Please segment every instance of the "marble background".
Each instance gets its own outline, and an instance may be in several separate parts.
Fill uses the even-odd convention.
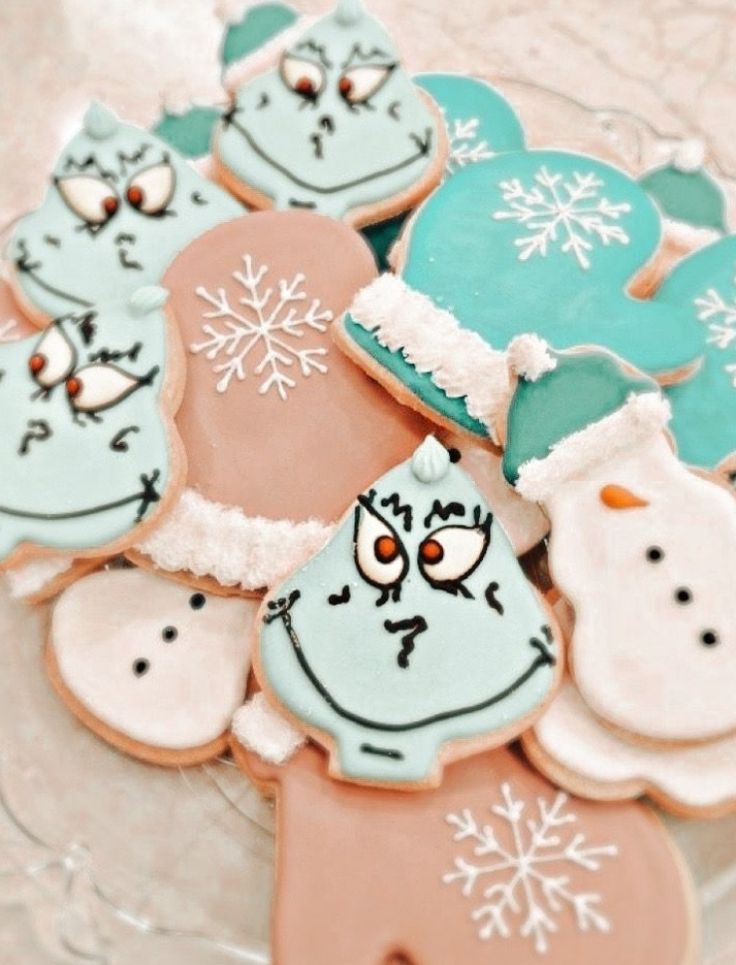
[[[271,878],[272,812],[235,769],[225,762],[186,772],[161,772],[124,759],[81,729],[53,696],[41,668],[43,614],[12,604],[0,593],[0,960],[7,965],[45,965],[50,962],[175,963],[264,962]],[[474,72],[495,81],[521,113],[533,144],[582,147],[615,157],[636,170],[663,159],[676,139],[697,136],[706,146],[708,167],[726,179],[736,178],[736,140],[731,119],[736,98],[736,3],[732,0],[448,0],[371,0],[371,7],[401,40],[408,65],[414,70],[451,69]],[[224,101],[216,55],[224,17],[238,14],[246,4],[204,0],[0,0],[0,228],[41,198],[47,171],[59,147],[74,128],[89,97],[96,96],[139,124],[150,124],[164,106]],[[668,821],[694,872],[704,916],[704,961],[712,965],[736,962],[736,816],[712,822]],[[299,0],[306,13],[325,9],[323,0]]]

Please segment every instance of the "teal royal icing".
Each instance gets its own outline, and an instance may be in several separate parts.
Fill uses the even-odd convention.
[[[100,547],[126,536],[166,493],[170,477],[170,445],[161,411],[161,398],[167,379],[167,324],[162,308],[167,292],[155,286],[135,292],[129,304],[102,305],[98,310],[65,315],[38,334],[0,345],[0,410],[3,414],[0,438],[0,560],[8,558],[23,542],[61,550],[81,550]]]
[[[419,209],[408,239],[402,278],[413,288],[429,296],[436,305],[453,313],[463,326],[481,335],[493,348],[504,348],[518,333],[535,332],[560,349],[582,344],[601,344],[652,374],[670,373],[693,362],[702,354],[702,334],[696,322],[676,307],[634,299],[626,293],[627,284],[656,252],[662,228],[656,207],[641,187],[621,171],[587,156],[555,151],[509,152],[466,167],[445,182]],[[421,401],[457,423],[456,403],[438,396],[429,374],[419,375],[400,353],[391,353],[372,339],[369,351],[374,360],[413,391]],[[357,339],[359,326],[347,316],[347,334]],[[477,435],[486,435],[484,427],[476,427]]]
[[[223,112],[215,108],[195,105],[180,113],[173,113],[166,111],[152,129],[156,136],[170,145],[184,157],[195,159],[206,156],[209,152],[213,129]]]
[[[272,3],[261,3],[247,8],[240,20],[229,25],[225,32],[220,52],[221,61],[225,67],[255,51],[296,21],[298,14],[293,8],[286,4],[276,2]]]
[[[466,738],[492,739],[500,730],[507,736],[545,700],[554,685],[557,647],[549,632],[547,613],[520,568],[505,533],[475,486],[459,466],[451,464],[446,450],[430,436],[409,460],[384,475],[357,501],[326,547],[269,596],[259,634],[261,681],[291,714],[328,738],[340,774],[353,780],[383,783],[424,783],[435,770],[444,744]]]
[[[92,103],[85,117],[83,127],[62,151],[56,163],[48,192],[40,207],[19,220],[6,251],[24,296],[42,313],[50,317],[125,298],[142,285],[157,283],[176,254],[209,228],[243,214],[242,206],[200,174],[170,146],[153,134],[123,122],[104,106]]]
[[[704,355],[703,364],[692,378],[665,390],[674,412],[670,428],[676,439],[679,455],[683,461],[701,467],[712,468],[736,451],[736,237],[731,236],[715,242],[679,262],[656,294],[655,301],[659,306],[684,311],[688,320],[698,325]],[[679,329],[673,326],[672,337],[679,338]]]
[[[639,182],[655,200],[665,215],[698,228],[708,228],[721,232],[726,231],[726,205],[723,193],[719,186],[704,170],[690,171],[683,171],[672,165],[667,165],[649,172],[640,178]]]
[[[233,109],[226,115],[215,139],[213,151],[235,178],[271,198],[276,208],[306,207],[341,220],[353,209],[381,202],[407,190],[425,176],[437,153],[437,120],[400,64],[394,45],[384,28],[354,0],[342,0],[334,10],[305,31],[284,54],[278,67],[246,83],[237,93]]]

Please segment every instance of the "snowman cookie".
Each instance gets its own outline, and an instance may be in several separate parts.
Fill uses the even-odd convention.
[[[219,226],[199,239],[178,256],[164,278],[172,293],[170,309],[178,324],[187,358],[187,382],[177,422],[189,458],[188,489],[164,524],[137,546],[136,562],[195,575],[207,588],[254,592],[270,585],[322,546],[350,500],[390,466],[410,455],[427,432],[427,424],[410,410],[401,407],[332,344],[331,327],[357,291],[376,276],[369,248],[351,228],[310,212],[259,212]]]
[[[136,290],[127,300],[61,316],[44,330],[0,344],[0,409],[3,413],[0,456],[0,567],[15,564],[36,555],[74,553],[80,557],[101,557],[122,550],[154,524],[181,490],[185,473],[185,456],[173,424],[183,382],[183,361],[177,333],[163,310],[169,292],[154,285]]]
[[[430,98],[419,91],[401,65],[394,44],[382,26],[362,8],[361,0],[339,0],[335,9],[292,39],[280,58],[278,66],[245,83],[236,91],[233,104],[214,135],[213,151],[219,177],[228,189],[256,208],[306,208],[357,226],[383,220],[406,210],[423,198],[440,180],[447,156],[446,136],[440,113]]]
[[[86,112],[81,129],[63,149],[52,174],[50,187],[41,206],[21,219],[15,227],[6,252],[13,286],[24,309],[38,325],[66,313],[87,311],[102,301],[124,300],[141,286],[158,283],[168,263],[187,243],[216,224],[242,214],[242,206],[202,176],[168,144],[155,135],[118,119],[109,109],[94,101]]]
[[[288,717],[330,751],[330,774],[351,781],[410,789],[439,783],[443,763],[512,739],[537,716],[556,688],[562,661],[551,615],[521,571],[508,540],[488,503],[435,437],[429,436],[409,459],[381,477],[360,494],[325,548],[272,592],[263,603],[256,626],[255,670],[268,699],[285,710]]]
[[[643,742],[686,743],[712,740],[736,730],[736,714],[730,684],[736,664],[731,642],[736,614],[731,585],[736,566],[736,498],[723,484],[683,465],[675,455],[665,431],[670,409],[656,384],[602,349],[556,352],[547,349],[535,335],[516,339],[508,351],[516,382],[505,425],[504,475],[524,497],[541,503],[550,519],[549,565],[554,583],[575,609],[575,625],[570,648],[571,669],[580,694],[592,712],[609,725]]]
[[[45,662],[51,681],[70,710],[97,735],[124,752],[145,761],[168,766],[190,766],[217,756],[226,750],[230,716],[243,700],[250,663],[249,636],[256,605],[250,600],[217,598],[142,570],[129,568],[101,571],[81,579],[62,594],[52,608]]]
[[[279,767],[247,752],[236,735],[243,730],[236,714],[232,750],[237,764],[277,802],[277,869],[271,928],[272,956],[284,965],[318,962],[322,965],[366,964],[402,960],[427,965],[509,963],[625,962],[629,965],[693,965],[697,961],[698,923],[697,905],[685,864],[664,828],[647,807],[633,803],[599,805],[566,796],[507,749],[488,751],[448,765],[439,788],[408,795],[395,790],[359,787],[328,779],[323,752],[309,744]]]
[[[342,348],[400,400],[438,422],[495,442],[493,424],[509,388],[503,351],[514,336],[533,329],[559,347],[593,343],[604,345],[665,382],[689,376],[703,354],[702,338],[695,321],[683,312],[632,296],[650,289],[662,227],[656,208],[640,186],[620,170],[585,155],[557,151],[507,152],[456,171],[420,208],[402,236],[394,259],[399,276],[383,276],[359,294],[337,333]]]

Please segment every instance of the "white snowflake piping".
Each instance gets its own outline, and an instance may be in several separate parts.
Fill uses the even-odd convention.
[[[527,803],[514,798],[510,785],[504,782],[500,788],[502,801],[488,808],[500,822],[504,833],[499,836],[492,824],[479,824],[469,809],[447,815],[446,822],[455,828],[452,840],[472,842],[471,861],[460,855],[454,859],[454,870],[445,873],[442,879],[445,884],[460,884],[463,896],[481,902],[471,912],[470,918],[478,925],[478,937],[486,941],[495,936],[509,938],[514,932],[511,915],[521,919],[516,933],[532,942],[538,955],[549,951],[549,936],[559,931],[561,917],[566,908],[573,913],[578,930],[610,932],[611,923],[599,909],[602,897],[596,892],[577,892],[570,884],[569,875],[561,874],[553,865],[572,866],[591,872],[600,871],[603,859],[618,856],[618,848],[612,844],[596,846],[588,844],[584,832],[566,834],[561,829],[577,823],[575,813],[565,812],[568,796],[560,791],[550,806],[542,797],[536,799],[537,817],[522,820]],[[475,859],[491,857],[490,863],[480,863]],[[489,884],[475,891],[478,881]]]
[[[558,246],[563,254],[571,254],[583,270],[590,268],[590,254],[596,241],[607,247],[612,243],[629,244],[629,236],[619,222],[621,216],[632,211],[629,202],[614,203],[598,193],[598,189],[605,186],[604,181],[592,172],[585,174],[573,172],[570,180],[566,180],[562,174],[551,172],[543,165],[534,175],[532,187],[524,186],[519,178],[502,181],[499,186],[508,208],[492,212],[493,220],[516,222],[529,233],[514,239],[514,244],[519,250],[518,260],[524,262],[534,256],[545,258],[552,247]]]
[[[551,353],[547,342],[539,336],[530,333],[520,335],[512,339],[507,350],[509,369],[529,381],[535,382],[546,373],[556,369],[557,361]]]
[[[60,576],[69,571],[75,560],[70,555],[50,558],[40,558],[7,570],[4,575],[11,597],[15,599],[25,599],[41,592]]]
[[[263,693],[258,692],[235,712],[232,721],[232,734],[242,746],[256,754],[265,761],[279,765],[286,763],[306,741],[305,735],[294,727],[269,704]]]
[[[12,318],[0,323],[0,343],[5,343],[17,341],[20,337],[17,331],[17,321]]]
[[[515,488],[527,500],[544,503],[559,486],[575,476],[582,475],[593,466],[609,460],[619,452],[633,448],[649,437],[663,430],[671,415],[669,403],[659,392],[631,393],[624,405],[611,414],[560,440],[544,459],[534,458],[521,465]]]
[[[357,294],[349,311],[354,321],[373,334],[379,344],[393,351],[400,350],[405,358],[419,373],[431,375],[433,382],[450,398],[464,398],[468,413],[487,427],[493,440],[497,441],[495,422],[501,405],[507,396],[509,386],[505,353],[492,348],[476,333],[463,328],[450,312],[437,308],[427,296],[411,288],[398,276],[385,273]]]
[[[730,357],[735,361],[724,364],[723,368],[730,380],[732,387],[736,390],[736,296],[727,301],[715,288],[711,287],[701,296],[695,299],[694,305],[698,312],[697,316],[700,321],[707,323],[709,334],[707,338],[707,343],[723,351],[731,349]],[[733,283],[736,285],[736,276]]]
[[[261,517],[248,518],[240,508],[226,506],[210,501],[192,489],[187,489],[159,527],[134,548],[149,557],[158,568],[170,572],[185,571],[199,577],[213,577],[224,587],[238,587],[244,590],[253,591],[272,586],[321,549],[333,533],[335,527],[316,520],[296,523],[286,520],[272,520]]]
[[[470,164],[491,158],[495,155],[487,140],[479,138],[478,129],[480,122],[478,117],[460,118],[453,118],[449,119],[445,117],[449,143],[449,150],[446,170],[449,175]],[[443,117],[445,112],[443,107]]]
[[[220,376],[216,386],[218,392],[226,393],[233,379],[245,381],[248,361],[252,364],[252,376],[263,379],[258,390],[261,395],[274,388],[283,401],[297,383],[288,373],[296,362],[301,376],[307,378],[313,373],[326,374],[327,366],[321,361],[328,353],[327,347],[297,348],[294,344],[310,330],[324,334],[334,315],[331,311],[322,308],[318,298],[309,300],[304,288],[305,276],[299,272],[290,280],[278,279],[275,299],[273,288],[263,283],[270,269],[265,265],[255,267],[251,255],[243,254],[244,271],[234,271],[231,276],[242,286],[243,294],[237,299],[238,309],[233,308],[224,288],[219,287],[213,295],[203,286],[196,287],[196,294],[211,306],[211,311],[203,311],[205,341],[191,344],[190,351],[195,354],[203,353],[209,361],[223,359],[213,366],[213,372]],[[222,321],[222,328],[215,328],[212,321]],[[260,350],[263,354],[257,359],[253,358]]]

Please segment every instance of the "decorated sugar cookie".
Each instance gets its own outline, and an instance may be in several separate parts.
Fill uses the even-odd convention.
[[[695,321],[701,331],[703,363],[693,378],[682,384],[671,387],[668,394],[673,410],[672,428],[682,459],[710,469],[736,453],[736,238],[730,236],[714,243],[677,264],[655,295],[655,302],[673,308],[678,314],[684,310],[689,322]],[[679,337],[679,328],[673,328],[673,337]]]
[[[508,387],[502,351],[514,336],[532,329],[559,347],[595,343],[608,347],[644,370],[671,381],[689,374],[704,351],[696,322],[675,308],[636,299],[627,292],[634,283],[644,286],[643,267],[655,256],[661,233],[659,214],[643,189],[620,170],[584,155],[553,151],[510,152],[460,169],[425,202],[400,242],[396,265],[401,277],[381,277],[357,298],[340,332],[341,346],[402,401],[413,404],[435,420],[486,437]]]
[[[509,351],[512,370],[518,375],[507,418],[503,473],[524,497],[542,503],[551,521],[550,571],[555,584],[575,609],[575,627],[571,643],[571,668],[583,699],[598,717],[642,740],[672,742],[707,741],[736,730],[736,715],[731,686],[736,660],[732,645],[736,612],[731,586],[736,568],[736,500],[726,487],[687,468],[677,458],[664,431],[670,410],[654,382],[630,369],[604,350],[550,352],[532,335],[513,342]]]
[[[260,612],[256,672],[267,696],[330,751],[330,773],[352,781],[408,787],[439,783],[443,762],[509,740],[528,725],[554,691],[562,663],[550,614],[523,575],[506,536],[481,494],[436,438],[429,436],[409,459],[386,474],[360,494],[327,546],[268,596]]]
[[[412,453],[428,430],[425,421],[402,407],[335,348],[329,331],[357,290],[375,278],[375,265],[366,244],[347,226],[309,212],[259,212],[217,227],[185,249],[164,277],[172,292],[171,313],[176,318],[187,357],[187,385],[177,421],[189,458],[188,491],[168,519],[139,548],[163,570],[184,570],[226,587],[255,591],[271,584],[321,547],[350,500],[376,477]]]
[[[654,747],[613,732],[592,713],[571,681],[566,681],[556,698],[531,732],[524,736],[524,749],[536,765],[553,779],[573,792],[597,800],[622,800],[647,795],[668,811],[687,817],[713,817],[736,810],[736,738],[731,736],[682,747]]]
[[[0,561],[5,565],[44,551],[73,551],[80,556],[100,556],[124,548],[156,520],[182,488],[185,456],[171,422],[180,397],[183,372],[178,337],[163,312],[167,291],[151,285],[134,292],[126,302],[62,315],[43,331],[0,344],[0,549]]]
[[[447,766],[440,788],[410,795],[387,789],[363,788],[328,779],[321,750],[308,745],[282,766],[265,763],[235,740],[232,745],[236,762],[277,801],[277,870],[271,930],[273,959],[285,965],[307,962],[336,965],[404,960],[430,965],[485,965],[490,961],[519,963],[625,962],[629,965],[681,965],[697,961],[697,908],[683,860],[661,824],[645,806],[631,803],[601,805],[567,797],[507,749],[485,752]]]
[[[46,659],[51,680],[66,704],[96,734],[127,753],[150,762],[174,766],[195,764],[224,752],[230,718],[243,699],[250,660],[249,632],[257,604],[243,599],[214,597],[139,569],[112,569],[87,576],[62,593],[52,610]]]
[[[82,128],[64,148],[56,164],[43,205],[17,222],[7,251],[17,292],[33,317],[42,322],[65,313],[85,311],[103,301],[121,300],[143,285],[158,283],[168,263],[187,243],[211,227],[243,212],[240,204],[202,177],[169,145],[152,134],[118,119],[108,108],[93,102],[85,115]]]
[[[435,104],[418,90],[401,65],[394,44],[382,26],[362,8],[361,0],[340,0],[334,10],[294,37],[276,66],[238,88],[234,101],[215,136],[212,150],[223,182],[242,199],[255,207],[307,208],[356,225],[378,221],[409,209],[432,189],[441,177],[447,151],[444,127]]]

